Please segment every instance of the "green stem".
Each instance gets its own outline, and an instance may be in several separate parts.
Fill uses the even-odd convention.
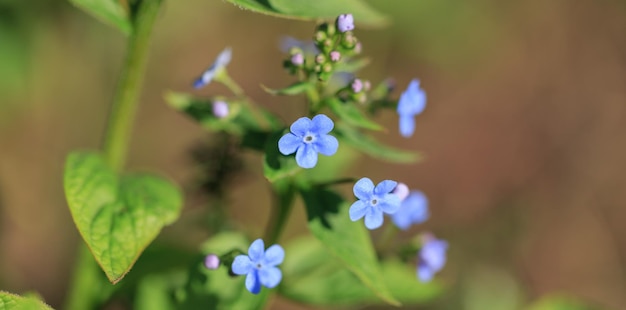
[[[114,99],[106,133],[104,145],[104,150],[107,162],[116,171],[122,170],[126,159],[131,131],[138,105],[138,100],[140,93],[148,57],[147,58],[152,29],[159,11],[161,0],[145,0],[141,3],[134,21],[134,29],[129,38],[127,54]]]
[[[295,190],[290,181],[283,181],[283,184],[273,184],[273,188],[272,192],[274,201],[273,202],[274,207],[270,216],[271,216],[266,229],[265,238],[268,245],[275,244],[283,231],[288,218],[292,209],[293,203],[295,196]]]
[[[119,172],[124,166],[130,137],[130,133],[137,109],[139,96],[147,61],[147,57],[152,29],[157,17],[162,0],[143,0],[139,6],[134,19],[134,29],[128,40],[127,54],[117,87],[105,135],[104,147],[105,159],[111,168]],[[66,309],[72,310],[93,309],[109,297],[113,290],[111,285],[104,279],[103,274],[86,245],[83,242],[79,248],[79,255],[76,263],[71,285],[67,299]]]

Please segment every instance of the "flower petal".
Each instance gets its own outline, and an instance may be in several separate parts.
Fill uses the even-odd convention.
[[[349,210],[349,214],[350,218],[352,221],[356,221],[362,218],[367,213],[369,205],[363,201],[362,200],[358,200],[352,204]]]
[[[306,135],[306,134],[310,129],[312,125],[312,123],[310,119],[306,117],[301,117],[293,123],[290,127],[290,131],[294,134],[299,137],[302,137]]]
[[[410,216],[408,216],[407,212],[403,212],[403,208],[405,208],[404,204],[398,211],[392,214],[391,215],[392,222],[399,228],[402,230],[406,230],[411,226],[412,222]]]
[[[380,227],[383,223],[383,214],[381,210],[377,208],[370,208],[365,216],[365,225],[368,229],[372,230]]]
[[[413,135],[415,128],[415,123],[414,116],[412,115],[400,115],[399,122],[399,131],[402,136],[406,138],[410,137]]]
[[[442,269],[446,262],[446,252],[448,245],[446,241],[436,239],[425,243],[420,251],[420,260],[427,264],[434,273]]]
[[[374,184],[369,178],[365,177],[360,179],[360,180],[356,182],[353,188],[353,192],[354,194],[358,199],[367,201],[371,199],[370,198],[374,189]]]
[[[302,139],[298,137],[291,133],[288,133],[283,136],[282,136],[278,142],[279,151],[284,155],[289,155],[297,151],[298,147],[300,147],[303,143]]]
[[[428,282],[433,279],[434,273],[427,265],[423,264],[420,263],[417,268],[417,276],[421,282]]]
[[[320,135],[314,143],[316,150],[320,153],[324,155],[329,156],[333,155],[337,152],[338,146],[338,141],[334,136],[323,134],[325,135]]]
[[[319,135],[328,134],[334,128],[334,124],[332,120],[327,116],[323,114],[319,114],[314,117],[313,116],[311,130]]]
[[[263,259],[265,249],[263,240],[261,239],[256,239],[250,246],[248,250],[248,254],[251,261],[251,262],[256,263]]]
[[[316,151],[314,147],[310,144],[304,144],[297,149],[296,156],[296,161],[299,166],[303,168],[312,168],[316,166],[318,156]]]
[[[389,180],[385,180],[381,182],[374,188],[373,194],[377,195],[382,196],[389,193],[393,191],[393,189],[399,184],[395,181]]]
[[[231,269],[235,274],[240,275],[248,274],[252,269],[253,267],[252,263],[248,256],[244,255],[238,255],[235,259],[232,264]]]
[[[392,214],[397,212],[400,208],[401,204],[400,200],[398,196],[394,194],[387,194],[383,196],[378,205],[380,207],[381,211],[388,214]]]
[[[428,208],[428,200],[426,196],[422,192],[418,191],[412,191],[406,199],[406,200],[402,202],[402,209],[405,205],[410,206],[411,213],[410,214],[411,221],[415,224],[419,224],[424,222],[428,219],[429,215]]]
[[[248,290],[249,291],[254,294],[258,294],[260,292],[261,288],[261,283],[259,280],[258,270],[254,270],[251,272],[247,274],[245,282],[245,286]]]
[[[264,262],[264,266],[275,266],[280,264],[283,262],[285,253],[284,254],[284,250],[280,245],[276,244],[268,248],[265,253]]]
[[[282,278],[282,274],[281,270],[275,267],[270,267],[272,268],[264,268],[260,270],[259,271],[259,276],[261,284],[269,288],[273,288],[277,286],[280,282]]]
[[[227,47],[218,55],[215,61],[215,67],[218,68],[222,68],[229,64],[231,60],[232,56],[232,49],[229,47]]]

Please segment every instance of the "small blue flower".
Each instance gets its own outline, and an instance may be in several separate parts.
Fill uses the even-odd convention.
[[[219,70],[223,69],[231,60],[232,56],[232,52],[231,48],[227,47],[218,55],[215,61],[208,69],[203,72],[201,76],[196,79],[193,84],[194,88],[199,89],[209,84],[213,79]]]
[[[399,131],[402,136],[407,138],[413,135],[415,127],[415,122],[414,117],[419,114],[422,113],[426,105],[426,94],[424,90],[420,89],[419,80],[413,79],[410,83],[406,91],[403,92],[399,100],[397,108],[397,112],[399,115]]]
[[[343,33],[349,31],[353,30],[355,26],[354,25],[354,20],[352,14],[341,14],[337,19],[337,27],[339,31]]]
[[[318,157],[318,152],[324,155],[329,156],[335,154],[338,148],[338,142],[336,138],[328,134],[333,129],[334,125],[333,121],[324,114],[315,115],[312,120],[306,117],[303,117],[295,121],[290,128],[291,132],[284,135],[278,142],[279,151],[286,156],[296,152],[296,161],[299,166],[303,168],[312,168],[316,165]]]
[[[400,198],[395,194],[391,193],[398,183],[390,180],[384,180],[374,187],[373,182],[368,178],[362,178],[354,184],[353,191],[354,195],[359,199],[351,205],[349,212],[350,220],[355,221],[365,217],[365,226],[371,230],[378,228],[383,224],[383,213],[392,214],[396,212],[400,207]]]
[[[433,278],[435,273],[439,272],[444,266],[446,262],[446,252],[448,248],[448,243],[443,240],[437,239],[433,236],[431,234],[424,236],[424,241],[422,247],[418,253],[417,277],[423,282],[428,282]]]
[[[409,195],[402,201],[399,210],[391,216],[393,223],[399,228],[406,231],[411,225],[422,223],[427,220],[429,216],[428,209],[428,201],[426,196],[421,191],[411,191]]]
[[[276,287],[280,282],[282,278],[282,272],[276,266],[282,263],[284,258],[284,249],[279,245],[273,245],[265,251],[264,243],[262,239],[256,239],[250,246],[248,250],[248,255],[238,255],[235,259],[231,268],[233,272],[238,275],[246,275],[245,286],[252,294],[258,294],[261,289],[261,285],[270,288]]]

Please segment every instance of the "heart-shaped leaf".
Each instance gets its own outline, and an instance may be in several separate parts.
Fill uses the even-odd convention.
[[[140,174],[127,175],[119,177],[107,165],[99,154],[77,152],[69,155],[65,165],[64,185],[66,197],[74,221],[81,235],[110,281],[114,284],[121,280],[130,269],[141,253],[157,236],[162,227],[173,222],[178,218],[182,204],[182,198],[178,189],[168,181],[155,176]]]

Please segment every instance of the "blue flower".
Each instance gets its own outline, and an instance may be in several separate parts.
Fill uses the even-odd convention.
[[[193,84],[194,88],[199,89],[207,85],[212,81],[216,74],[226,66],[231,60],[232,52],[231,48],[227,47],[218,55],[215,61],[208,69],[203,72],[201,76],[196,79]]]
[[[394,224],[399,228],[406,231],[411,225],[422,223],[427,220],[429,216],[428,209],[428,201],[426,196],[421,191],[411,191],[409,195],[402,201],[399,210],[390,216]]]
[[[368,178],[363,178],[356,182],[353,188],[354,195],[359,199],[351,205],[349,212],[350,220],[355,221],[365,217],[365,226],[371,230],[378,228],[383,224],[383,213],[392,214],[396,212],[400,207],[400,198],[395,194],[391,193],[398,183],[390,180],[384,180],[374,187],[373,182]]]
[[[408,138],[413,134],[415,127],[415,122],[414,117],[419,114],[422,113],[426,105],[426,95],[424,91],[420,89],[419,80],[413,79],[410,83],[406,91],[403,92],[399,100],[397,108],[397,112],[399,115],[399,130],[401,135]]]
[[[340,32],[344,33],[348,31],[350,31],[354,29],[354,20],[352,14],[341,14],[337,19],[337,27]]]
[[[424,236],[424,241],[422,247],[418,253],[418,258],[417,277],[423,282],[429,282],[434,276],[434,274],[441,270],[444,266],[446,262],[446,252],[449,244],[446,241],[438,239],[431,235]]]
[[[315,115],[312,120],[306,117],[303,117],[295,121],[290,128],[291,132],[284,135],[278,142],[279,151],[285,155],[296,153],[296,161],[299,166],[303,168],[312,168],[316,165],[318,157],[318,152],[324,155],[329,156],[335,154],[338,148],[338,142],[336,138],[328,134],[333,129],[334,125],[333,121],[324,114]]]
[[[282,263],[284,258],[284,249],[279,245],[273,245],[265,251],[264,243],[262,239],[256,239],[250,246],[248,250],[248,255],[238,255],[235,259],[231,268],[233,272],[238,275],[246,275],[245,286],[252,294],[258,294],[261,289],[261,285],[270,288],[276,287],[280,282],[282,278],[282,272],[276,266]]]

